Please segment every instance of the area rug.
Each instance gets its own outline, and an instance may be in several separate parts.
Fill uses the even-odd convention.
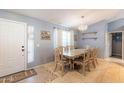
[[[14,83],[24,79],[28,78],[32,76],[37,75],[37,72],[33,69],[28,69],[30,70],[26,70],[12,74],[6,76],[0,77],[0,83]]]
[[[37,78],[38,76],[39,83],[50,83],[51,82],[58,77],[53,71],[48,69],[45,67],[41,66],[40,68],[36,68],[37,74],[38,72]]]

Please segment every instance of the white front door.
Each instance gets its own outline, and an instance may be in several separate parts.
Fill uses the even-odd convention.
[[[14,73],[21,71],[25,69],[25,51],[22,49],[25,49],[25,46],[26,26],[24,23],[12,21],[4,19],[1,19],[0,17],[0,77],[3,76]]]

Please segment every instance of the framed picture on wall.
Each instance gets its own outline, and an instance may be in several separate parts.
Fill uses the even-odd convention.
[[[51,31],[42,31],[41,34],[41,40],[50,40],[51,39],[50,32]]]

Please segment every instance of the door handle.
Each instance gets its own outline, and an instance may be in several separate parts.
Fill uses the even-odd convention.
[[[22,52],[24,52],[24,49],[22,49]]]
[[[21,47],[24,48],[24,46]]]
[[[24,46],[21,46],[22,49],[20,50],[23,52],[25,51]],[[24,56],[24,54],[22,52],[22,56]]]
[[[21,49],[23,53],[24,51],[24,46],[20,46],[23,48]]]

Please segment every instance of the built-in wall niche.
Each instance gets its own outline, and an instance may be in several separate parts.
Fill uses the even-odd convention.
[[[97,38],[97,32],[85,32],[83,33],[82,34],[82,40],[91,39],[96,40]]]

